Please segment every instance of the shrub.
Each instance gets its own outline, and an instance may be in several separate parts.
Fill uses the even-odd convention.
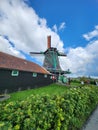
[[[6,102],[2,102],[0,105],[0,127],[2,130],[8,128],[11,130],[77,130],[81,128],[84,122],[89,115],[98,103],[98,88],[90,86],[92,87],[84,86],[86,87],[76,88],[71,88],[67,89],[65,93],[62,95],[52,95],[54,96],[46,95],[42,95],[44,96],[37,95],[35,96],[33,95],[29,97],[25,100],[19,102],[17,101],[10,102],[6,104]]]

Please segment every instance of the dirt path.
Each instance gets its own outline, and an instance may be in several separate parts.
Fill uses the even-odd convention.
[[[83,128],[82,130],[98,130],[98,105],[97,107],[87,122],[87,123]]]

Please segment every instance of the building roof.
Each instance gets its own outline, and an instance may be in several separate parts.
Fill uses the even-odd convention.
[[[49,74],[49,72],[44,68],[33,62],[28,61],[14,56],[10,55],[6,53],[0,52],[0,68],[11,69],[25,71],[31,72],[35,72],[40,73]]]

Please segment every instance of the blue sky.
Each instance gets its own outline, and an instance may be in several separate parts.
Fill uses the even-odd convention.
[[[33,56],[35,57],[30,56],[29,52],[34,51],[45,51],[47,48],[47,35],[51,35],[52,40],[51,40],[53,48],[57,46],[57,48],[59,51],[67,53],[67,57],[65,58],[60,58],[60,64],[63,70],[71,69],[73,75],[94,76],[98,76],[98,41],[98,0],[52,0],[54,1],[46,0],[1,0],[0,3],[0,51],[5,52],[18,57],[24,58],[42,65],[44,57],[42,56]]]
[[[62,22],[65,22],[65,29],[57,33],[61,36],[60,37],[64,42],[64,47],[70,46],[72,47],[81,46],[85,46],[86,42],[84,38],[81,36],[85,33],[89,32],[89,31],[94,29],[94,26],[98,24],[98,0],[63,0],[55,0],[51,1],[47,0],[31,0],[30,2],[29,0],[29,5],[33,7],[38,15],[41,17],[46,19],[47,21],[47,25],[52,28],[55,23],[58,27]]]

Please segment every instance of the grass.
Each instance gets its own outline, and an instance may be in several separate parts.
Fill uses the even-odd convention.
[[[11,93],[10,96],[10,98],[6,101],[8,102],[12,101],[23,100],[27,98],[29,96],[33,94],[34,95],[41,95],[39,96],[47,94],[52,95],[59,95],[63,94],[66,90],[67,89],[69,88],[63,85],[53,84],[51,84],[51,85],[39,88],[27,90],[22,91],[18,92]]]
[[[76,87],[77,85],[77,87],[81,85],[78,83],[74,83],[73,81],[70,85],[70,86],[69,86],[58,84],[54,83],[56,84],[51,84],[51,85],[38,88],[27,90],[16,92],[10,94],[10,98],[5,102],[15,101],[20,100],[18,101],[26,99],[27,97],[33,94],[34,95],[41,95],[39,96],[47,94],[52,95],[59,95],[63,94],[66,90],[67,89],[71,88],[69,87],[71,86],[72,87]]]

